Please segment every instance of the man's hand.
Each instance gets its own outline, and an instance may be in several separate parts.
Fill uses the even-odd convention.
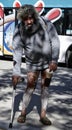
[[[12,83],[14,87],[19,83],[24,81],[24,78],[20,76],[14,76],[16,75],[12,76]]]
[[[49,65],[50,72],[51,71],[56,71],[57,69],[57,64],[53,62],[52,61]]]

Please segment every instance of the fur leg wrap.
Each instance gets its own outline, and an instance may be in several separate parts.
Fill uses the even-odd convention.
[[[48,105],[48,95],[49,97],[48,88],[46,87],[44,87],[41,94],[41,109],[42,109],[46,110]]]
[[[31,99],[31,95],[33,94],[34,89],[32,88],[28,88],[23,97],[23,102],[22,109],[28,108],[27,107]]]

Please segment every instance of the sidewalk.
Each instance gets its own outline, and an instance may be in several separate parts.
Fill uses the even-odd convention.
[[[65,68],[60,68],[60,66],[55,74],[54,74],[51,85],[50,84],[49,93],[48,105],[47,114],[48,118],[52,121],[52,125],[50,126],[44,126],[40,123],[39,119],[40,107],[40,79],[39,77],[39,82],[35,91],[33,94],[33,96],[27,111],[28,112],[26,122],[23,124],[21,124],[17,123],[17,118],[20,113],[22,101],[23,92],[24,92],[26,85],[26,67],[24,63],[22,65],[22,71],[24,75],[25,80],[24,83],[25,84],[21,83],[17,86],[15,100],[14,117],[12,130],[72,130],[72,70],[68,70]],[[0,130],[10,130],[9,126],[11,113],[12,97],[11,77],[12,73],[12,63],[11,61],[5,62],[7,61],[0,61],[0,82]],[[3,65],[4,67],[6,63],[7,64],[9,65],[3,68]]]

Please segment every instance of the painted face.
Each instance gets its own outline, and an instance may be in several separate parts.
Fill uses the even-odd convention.
[[[26,29],[30,29],[32,26],[34,22],[34,18],[30,16],[26,18],[23,20],[23,21],[25,25]]]

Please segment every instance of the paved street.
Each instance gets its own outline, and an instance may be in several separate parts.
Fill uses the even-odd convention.
[[[26,87],[26,81],[27,83],[26,76],[26,66],[23,62],[22,65],[22,75],[24,76],[25,80],[24,82],[17,85],[15,98],[14,117],[12,130],[72,130],[72,69],[69,69],[65,67],[58,67],[58,70],[54,73],[51,84],[49,90],[49,95],[48,104],[47,115],[52,122],[52,125],[50,126],[44,126],[40,123],[39,119],[40,109],[40,77],[39,77],[36,89],[34,93],[33,92],[33,96],[28,108],[27,113],[28,113],[27,116],[26,123],[22,124],[17,123],[17,118],[20,113],[22,101],[22,97]],[[11,116],[12,98],[13,91],[12,86],[11,80],[12,72],[12,61],[6,61],[0,60],[0,130],[10,130],[9,125]]]

